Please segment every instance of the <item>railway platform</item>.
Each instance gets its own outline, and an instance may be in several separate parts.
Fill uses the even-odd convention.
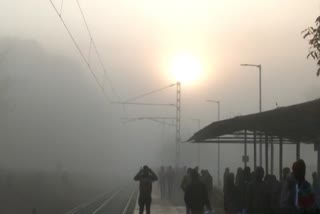
[[[166,200],[161,199],[160,194],[158,190],[158,188],[154,188],[154,190],[152,196],[151,213],[154,214],[185,214],[185,207],[181,206],[175,206],[168,201]],[[139,207],[137,202],[136,204],[134,214],[139,214]]]

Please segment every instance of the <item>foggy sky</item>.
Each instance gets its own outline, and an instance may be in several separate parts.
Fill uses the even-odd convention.
[[[147,91],[171,84],[173,80],[165,69],[169,57],[181,51],[189,51],[200,57],[205,63],[204,77],[194,84],[182,86],[182,127],[183,139],[186,139],[198,129],[192,118],[201,118],[202,127],[217,119],[215,106],[204,101],[208,99],[216,99],[222,102],[222,119],[258,111],[258,72],[253,68],[239,67],[240,63],[253,63],[262,64],[263,74],[263,110],[273,109],[277,105],[284,106],[319,98],[319,80],[316,76],[316,62],[306,59],[309,44],[300,36],[303,29],[313,24],[320,11],[320,3],[314,0],[306,1],[293,0],[277,1],[235,0],[215,1],[105,1],[80,1],[97,44],[114,86],[122,100]],[[65,165],[79,170],[95,165],[97,169],[108,168],[105,163],[121,162],[136,167],[145,163],[155,164],[169,164],[171,159],[161,160],[163,143],[169,148],[174,139],[174,129],[166,126],[164,131],[161,125],[146,121],[122,124],[120,118],[128,116],[174,116],[174,109],[131,107],[127,107],[127,113],[119,106],[111,105],[106,102],[51,6],[49,1],[31,0],[1,0],[0,39],[0,52],[10,41],[16,45],[0,65],[2,80],[8,84],[1,96],[4,129],[1,137],[3,144],[9,151],[1,160],[4,164],[13,165],[17,167],[53,167],[57,160],[63,161]],[[88,52],[88,37],[75,1],[65,1],[63,15],[82,48]],[[172,103],[175,99],[174,88],[167,91],[148,98],[141,101]],[[206,166],[214,170],[214,166],[209,165],[214,162],[215,146],[211,144],[208,149],[203,149],[204,159],[208,160]],[[222,164],[231,165],[228,157],[239,156],[239,161],[242,154],[235,154],[228,148]],[[106,85],[106,91],[111,100],[118,99]],[[182,148],[191,154],[195,148],[193,144]],[[303,158],[312,153],[312,147],[301,153]],[[195,155],[189,161],[183,160],[183,164],[194,164]],[[288,149],[293,158],[293,149]],[[60,1],[56,0],[55,4],[60,5]],[[310,162],[314,163],[315,159],[311,158]]]

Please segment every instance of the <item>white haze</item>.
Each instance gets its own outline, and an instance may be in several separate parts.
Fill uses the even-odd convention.
[[[205,99],[219,99],[222,103],[222,119],[255,112],[258,110],[257,73],[254,69],[240,67],[239,63],[261,63],[263,67],[263,110],[273,109],[277,105],[284,106],[319,98],[319,79],[315,76],[316,69],[315,62],[305,59],[308,48],[307,42],[301,38],[301,30],[312,24],[319,13],[319,3],[315,1],[286,0],[282,1],[207,1],[188,1],[184,8],[179,7],[180,1],[134,1],[81,1],[104,62],[108,67],[109,75],[120,98],[125,99],[171,83],[161,65],[163,56],[175,48],[186,48],[205,56],[210,68],[204,80],[192,86],[183,86],[182,127],[183,140],[187,139],[198,129],[192,118],[200,118],[202,127],[216,120],[216,106],[206,103]],[[68,170],[131,174],[144,164],[155,166],[162,164],[173,164],[174,146],[174,128],[169,126],[164,127],[151,121],[140,121],[123,124],[121,118],[125,117],[154,116],[175,116],[174,109],[138,107],[127,107],[125,112],[121,106],[111,104],[105,101],[102,94],[48,1],[32,0],[1,0],[1,13],[0,52],[11,49],[0,64],[1,92],[1,131],[0,166],[6,168],[54,169],[59,162]],[[82,49],[88,51],[88,38],[75,1],[65,1],[64,15]],[[241,166],[242,147],[234,146],[223,146],[222,165],[234,168]],[[202,166],[216,173],[216,145],[204,145],[202,149]],[[196,165],[196,145],[183,145],[181,165]],[[142,101],[170,103],[175,101],[175,88],[142,100]],[[304,146],[302,154],[312,171],[315,167],[315,155],[312,146]],[[294,159],[294,147],[288,147],[285,151],[286,165],[290,165]],[[118,99],[107,84],[106,91],[111,100]],[[202,14],[191,21],[187,20],[187,14]],[[184,39],[174,37],[170,32],[183,33]],[[176,12],[181,12],[180,19],[175,16]]]

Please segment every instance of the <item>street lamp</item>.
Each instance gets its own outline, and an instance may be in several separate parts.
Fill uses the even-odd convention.
[[[217,151],[218,149],[217,154],[218,152],[217,156],[218,154],[217,169],[218,184],[219,188],[221,184],[220,175],[220,141],[218,141],[218,147]],[[218,107],[218,121],[220,121],[220,101],[214,100],[207,100],[207,102],[209,102],[216,103]]]
[[[261,72],[262,68],[261,64],[240,64],[240,66],[246,66],[257,67],[259,70],[259,112],[262,112],[262,91],[261,76]],[[262,165],[262,141],[261,136],[260,134],[259,150],[259,161],[261,167]]]
[[[262,110],[262,89],[261,78],[261,74],[262,68],[261,64],[240,64],[240,66],[243,66],[256,67],[259,69],[259,112],[263,111]]]
[[[200,167],[200,160],[201,156],[200,152],[201,154],[200,147],[200,142],[198,145],[198,153],[197,156],[198,154],[197,158],[198,160],[197,161],[199,169]],[[201,124],[201,120],[199,119],[191,119],[196,122],[197,122],[198,128],[198,132],[200,130]]]

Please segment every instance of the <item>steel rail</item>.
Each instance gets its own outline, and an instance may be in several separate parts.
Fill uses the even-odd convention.
[[[132,202],[133,198],[134,195],[137,190],[136,191],[136,187],[135,186],[131,193],[129,198],[123,211],[122,214],[127,214],[128,212],[128,210]]]

